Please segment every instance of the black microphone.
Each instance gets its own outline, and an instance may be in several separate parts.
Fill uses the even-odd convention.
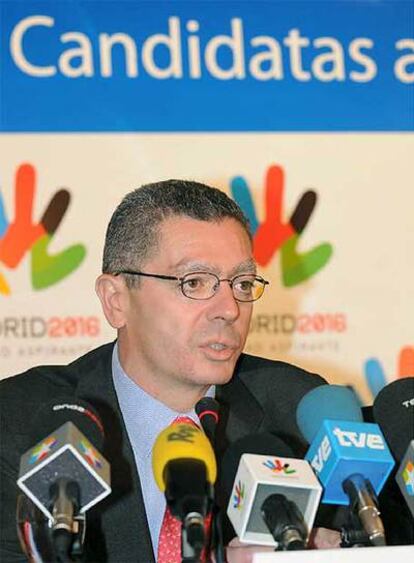
[[[412,542],[414,538],[414,528],[413,524],[414,512],[414,377],[407,377],[398,379],[387,385],[379,392],[374,401],[373,408],[374,418],[381,428],[389,446],[399,466],[396,472],[395,480],[410,512],[410,516],[407,510],[405,515],[403,510],[398,510],[398,519],[394,510],[390,509],[390,527],[394,528],[397,536],[402,540]],[[380,501],[384,501],[387,507],[394,495],[394,503],[398,506],[398,497],[395,491],[395,485],[390,483]],[[399,519],[398,530],[395,528]]]
[[[199,419],[202,428],[215,452],[215,439],[216,430],[219,420],[219,414],[220,406],[217,400],[211,397],[204,397],[198,401],[195,407],[195,411]],[[212,531],[210,539],[210,550],[214,552],[216,563],[221,563],[225,560],[225,556],[223,538],[223,518],[221,510],[218,504],[214,501],[212,508]]]
[[[220,405],[214,398],[210,397],[205,397],[200,399],[195,406],[195,411],[200,421],[201,425],[211,444],[214,449],[215,441],[215,434],[219,419],[219,413]]]
[[[84,535],[84,515],[86,511],[110,493],[110,466],[99,451],[103,445],[103,426],[96,411],[87,402],[71,397],[63,397],[47,404],[41,408],[33,422],[35,446],[31,448],[22,456],[17,484],[26,495],[40,510],[49,521],[57,560],[66,561],[73,546],[74,538],[79,535],[79,529]]]
[[[397,462],[400,462],[404,456],[410,441],[414,439],[414,378],[412,377],[398,379],[384,387],[378,394],[375,399],[373,405],[373,412],[375,420],[379,424],[393,455]]]

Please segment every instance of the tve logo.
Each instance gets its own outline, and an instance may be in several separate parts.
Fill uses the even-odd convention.
[[[59,282],[77,269],[84,259],[86,254],[85,246],[81,244],[76,244],[55,254],[49,254],[48,248],[66,212],[70,202],[70,193],[65,189],[60,189],[55,193],[44,212],[39,222],[33,221],[33,203],[36,186],[36,172],[34,166],[26,163],[18,167],[15,179],[15,214],[11,222],[7,220],[2,196],[0,195],[0,263],[10,269],[14,269],[19,266],[26,253],[30,251],[31,263],[31,277],[32,285],[35,290],[44,289]],[[9,295],[11,291],[5,276],[0,271],[0,294]]]
[[[298,252],[297,247],[303,232],[314,210],[317,200],[317,195],[315,191],[309,190],[302,195],[288,221],[283,221],[283,195],[285,182],[283,167],[276,165],[268,167],[265,183],[265,220],[259,224],[251,193],[246,180],[241,175],[232,179],[230,188],[232,196],[242,209],[249,220],[254,238],[254,257],[259,265],[264,266],[268,264],[276,252],[280,249],[282,281],[286,287],[293,287],[309,279],[328,264],[333,252],[331,243],[325,242],[303,253]]]
[[[314,456],[310,461],[312,466],[318,475],[323,469],[325,464],[329,458],[332,451],[332,447],[328,437],[329,436],[325,435],[322,440]]]
[[[378,433],[358,432],[341,430],[341,428],[337,427],[333,430],[333,433],[337,438],[339,444],[345,447],[365,448],[385,450],[385,443],[383,437]]]
[[[307,452],[305,459],[309,461],[324,488],[322,501],[327,503],[348,505],[349,500],[342,488],[343,481],[352,474],[359,473],[369,479],[376,493],[380,491],[394,465],[394,461],[379,427],[377,424],[329,420],[325,420]]]

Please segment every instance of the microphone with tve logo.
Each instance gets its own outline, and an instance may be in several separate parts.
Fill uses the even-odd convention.
[[[312,465],[324,488],[322,503],[349,505],[357,514],[364,529],[373,545],[385,545],[385,535],[375,495],[379,493],[395,464],[378,424],[362,423],[362,414],[355,394],[348,388],[336,385],[330,385],[316,388],[307,393],[299,403],[297,411],[297,423],[304,437],[311,445],[305,457]]]
[[[294,459],[292,450],[279,438],[271,434],[258,434],[245,437],[232,444],[226,452],[223,458],[221,482],[223,489],[229,497],[227,514],[241,542],[273,546],[280,550],[305,549],[319,503],[322,489],[307,461]]]

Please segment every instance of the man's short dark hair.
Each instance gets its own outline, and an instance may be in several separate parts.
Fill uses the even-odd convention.
[[[160,225],[164,220],[173,216],[184,216],[199,220],[206,221],[218,222],[226,218],[232,218],[239,222],[251,239],[249,223],[239,206],[222,191],[198,182],[192,181],[171,179],[165,181],[147,184],[127,194],[115,210],[109,223],[106,235],[103,257],[103,265],[102,272],[107,273],[114,273],[123,269],[133,269],[140,268],[146,259],[156,251],[158,245]],[[128,285],[133,285],[132,276],[127,276]]]

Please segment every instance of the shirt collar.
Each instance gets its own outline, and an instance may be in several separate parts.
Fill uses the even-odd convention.
[[[184,413],[175,411],[147,393],[125,373],[120,363],[117,343],[115,343],[112,358],[112,371],[114,384],[120,407],[129,435],[135,442],[135,446],[143,456],[151,455],[154,443],[159,433],[167,427],[179,416],[189,416],[197,425],[201,425],[194,409]],[[215,388],[212,384],[206,392],[205,397],[215,397]]]

